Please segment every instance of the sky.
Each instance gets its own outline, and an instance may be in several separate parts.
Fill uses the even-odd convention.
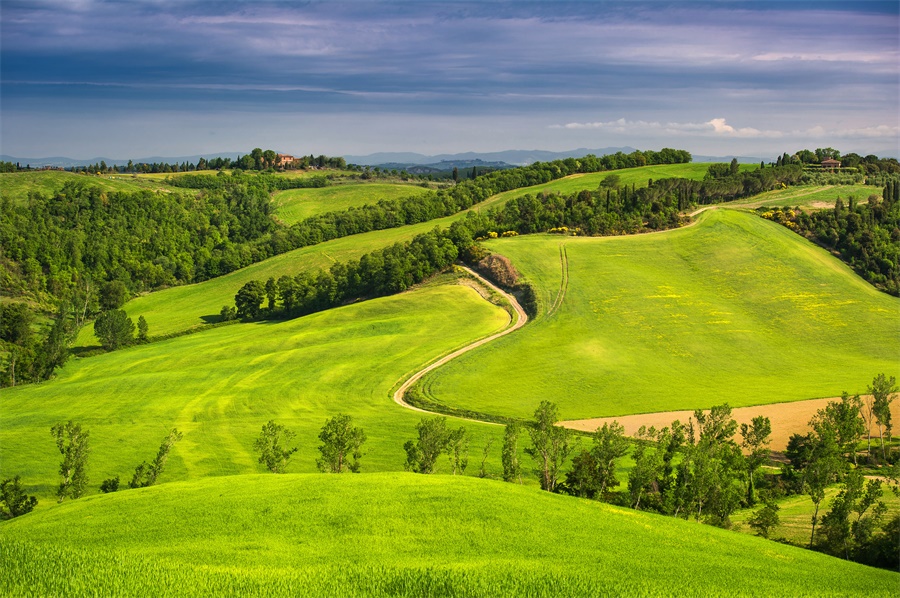
[[[0,0],[0,153],[23,157],[128,158],[246,152],[255,147],[296,154],[357,155],[379,152],[447,153],[517,149],[563,150],[627,146],[645,150],[672,147],[706,155],[773,156],[806,148],[833,147],[845,153],[897,155],[900,131],[900,2],[586,2],[293,2],[145,2]]]

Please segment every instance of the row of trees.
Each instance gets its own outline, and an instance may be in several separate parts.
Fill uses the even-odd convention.
[[[866,203],[859,203],[851,195],[847,204],[838,196],[833,210],[823,210],[807,213],[801,210],[793,210],[786,208],[771,208],[759,209],[762,216],[780,223],[835,252],[865,279],[875,286],[895,296],[900,295],[900,181],[889,181],[883,190],[883,200],[879,201],[877,195],[871,195]]]
[[[363,429],[353,425],[352,417],[345,414],[339,414],[331,418],[327,419],[318,436],[322,443],[318,448],[321,457],[317,459],[317,467],[323,472],[334,473],[352,472],[357,474],[360,470],[360,460],[363,454],[361,448],[367,439]],[[288,446],[295,436],[294,432],[270,419],[263,427],[253,446],[259,457],[258,461],[273,473],[284,473],[292,455],[297,452],[298,448]]]

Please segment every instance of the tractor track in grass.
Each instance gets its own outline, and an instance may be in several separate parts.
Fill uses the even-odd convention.
[[[468,267],[464,267],[465,271],[483,284],[509,301],[517,315],[517,319],[504,329],[487,337],[475,341],[431,363],[409,376],[392,395],[394,402],[406,408],[423,413],[438,414],[406,403],[405,398],[406,391],[417,382],[426,374],[462,355],[478,347],[518,330],[527,323],[528,317],[524,310],[514,296],[504,291]],[[452,417],[485,423],[493,423],[474,418],[468,418],[457,416]]]

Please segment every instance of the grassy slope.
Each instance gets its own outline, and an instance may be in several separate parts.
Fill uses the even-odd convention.
[[[807,494],[787,497],[777,501],[780,507],[779,514],[780,524],[771,531],[771,538],[783,538],[797,545],[805,546],[809,544],[811,529],[811,520],[815,510],[814,505]],[[756,533],[746,522],[753,517],[755,511],[764,506],[760,504],[755,508],[739,510],[732,517],[733,522],[738,525],[739,531],[751,534]],[[881,499],[887,505],[888,510],[885,516],[885,521],[894,516],[900,509],[900,499],[888,490],[884,488]],[[820,507],[819,516],[823,516],[831,507],[831,503],[840,491],[840,486],[832,486],[826,489],[825,498]]]
[[[437,226],[446,227],[460,215],[423,223],[346,237],[288,252],[220,277],[196,284],[174,287],[144,295],[127,302],[123,309],[136,321],[139,316],[144,315],[150,328],[150,335],[162,335],[189,329],[217,321],[223,305],[234,305],[234,295],[249,280],[261,280],[329,267],[335,262],[358,258],[364,254],[400,241],[408,240]],[[80,347],[99,346],[91,326],[82,329],[74,346]]]
[[[216,321],[223,305],[233,305],[235,294],[242,285],[251,280],[264,280],[286,274],[295,275],[301,272],[330,266],[334,262],[358,258],[363,254],[399,241],[408,240],[437,226],[446,227],[462,214],[428,222],[352,236],[288,252],[221,277],[201,283],[176,287],[148,294],[129,301],[124,308],[135,321],[142,315],[148,320],[151,335],[162,335],[198,327]],[[671,176],[702,176],[707,166],[703,165],[702,171],[693,164],[641,168],[617,171],[625,179],[644,180],[661,168]],[[599,183],[595,175],[576,175],[556,182],[572,189],[595,188]],[[86,326],[81,332],[75,344],[79,347],[99,346],[90,326]],[[501,205],[511,197],[507,192],[493,196],[481,205]],[[509,193],[522,194],[545,188],[545,184]],[[610,173],[599,173],[604,176]]]
[[[338,184],[323,188],[295,189],[279,192],[274,195],[275,216],[286,225],[291,225],[307,218],[330,211],[337,211],[369,204],[374,204],[383,199],[389,200],[421,195],[428,190],[414,185],[373,183]]]
[[[172,426],[184,432],[184,438],[173,450],[165,476],[166,480],[262,471],[251,446],[263,423],[272,418],[296,431],[299,450],[288,471],[315,472],[317,435],[326,418],[339,412],[351,414],[368,434],[363,470],[400,470],[405,460],[402,443],[415,435],[414,427],[421,415],[394,405],[388,391],[404,376],[444,353],[504,327],[510,319],[505,311],[484,301],[472,288],[456,285],[428,287],[280,323],[239,324],[68,363],[52,382],[4,390],[0,396],[0,479],[18,474],[43,501],[53,495],[59,459],[49,431],[56,422],[73,419],[89,429],[93,448],[90,471],[92,493],[105,478],[120,475],[126,483],[138,462],[152,459],[161,440]],[[496,437],[492,469],[499,470],[500,427],[471,424],[473,461],[489,434]]]
[[[480,207],[501,205],[513,197],[519,197],[529,194],[533,195],[544,192],[552,192],[564,194],[569,194],[584,190],[596,190],[602,181],[607,177],[614,174],[619,176],[619,185],[634,185],[639,188],[646,187],[649,179],[676,178],[686,178],[696,180],[702,180],[706,174],[709,167],[709,163],[690,163],[688,164],[657,165],[586,174],[576,174],[551,182],[521,189],[517,189],[498,194],[482,203]],[[756,170],[758,165],[741,165],[741,170]]]
[[[800,186],[766,192],[759,195],[734,201],[728,204],[728,206],[753,208],[767,206],[801,207],[808,209],[821,209],[826,203],[828,207],[833,207],[837,197],[841,197],[846,206],[850,196],[855,197],[858,203],[866,203],[870,195],[881,197],[883,189],[878,187],[863,185],[843,185],[841,186]]]
[[[544,315],[523,330],[458,359],[426,379],[426,389],[446,404],[499,414],[529,416],[541,399],[558,402],[563,419],[710,407],[725,402],[741,406],[862,392],[877,372],[900,376],[895,343],[900,334],[900,302],[875,290],[835,258],[786,229],[752,215],[729,210],[706,212],[697,226],[669,232],[625,238],[565,238],[541,235],[491,241],[490,249],[508,256],[536,285],[545,311],[560,288],[560,246],[565,244],[569,265],[568,291],[560,309],[551,316]]]
[[[27,561],[19,551],[6,551],[6,568],[15,572],[5,583],[28,576],[31,587],[44,589],[43,580],[60,583],[72,596],[81,582],[102,594],[129,589],[139,595],[161,595],[168,586],[180,595],[238,593],[242,595],[546,595],[731,595],[752,596],[890,595],[900,581],[898,574],[855,565],[808,551],[702,525],[548,493],[511,484],[468,478],[406,474],[372,474],[355,476],[295,475],[241,476],[175,484],[82,499],[2,524],[3,537],[29,542],[33,552]],[[54,559],[41,549],[47,545],[72,551]]]
[[[31,192],[37,192],[43,195],[51,195],[59,191],[64,184],[72,181],[95,185],[109,191],[122,191],[131,192],[144,189],[173,191],[173,188],[166,185],[160,181],[138,178],[134,178],[130,175],[116,175],[106,176],[86,175],[61,171],[27,171],[12,173],[0,173],[0,191],[3,197],[9,197],[15,202],[24,202]],[[191,190],[182,190],[187,193]]]

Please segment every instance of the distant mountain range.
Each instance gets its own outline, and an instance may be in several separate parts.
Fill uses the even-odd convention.
[[[104,157],[98,157],[87,159],[77,159],[66,157],[25,158],[6,155],[0,155],[0,161],[18,163],[23,166],[28,165],[34,168],[46,166],[67,168],[76,166],[89,165],[104,162],[108,165],[127,165],[129,159],[115,159]],[[165,163],[172,164],[186,162],[195,163],[201,158],[212,159],[218,157],[235,159],[248,152],[223,152],[221,153],[172,157],[155,156],[130,159],[133,163]]]
[[[540,150],[511,150],[495,152],[470,152],[450,154],[427,155],[409,152],[384,152],[365,155],[345,155],[346,162],[353,164],[384,167],[394,169],[410,169],[416,166],[422,171],[445,171],[454,168],[470,168],[474,165],[495,168],[504,168],[568,158],[580,158],[589,154],[600,156],[622,152],[627,154],[636,151],[632,146],[593,149],[581,148],[559,152]],[[67,168],[104,162],[108,165],[126,165],[130,159],[99,157],[84,159],[63,157],[26,158],[0,154],[0,160],[38,168],[46,166]],[[219,157],[235,159],[247,152],[218,152],[220,153],[185,156],[159,156],[131,158],[133,163],[195,163],[202,157],[208,159]],[[772,161],[775,159],[745,156],[717,156],[693,155],[693,162],[729,162],[736,157],[740,163],[755,163]]]

